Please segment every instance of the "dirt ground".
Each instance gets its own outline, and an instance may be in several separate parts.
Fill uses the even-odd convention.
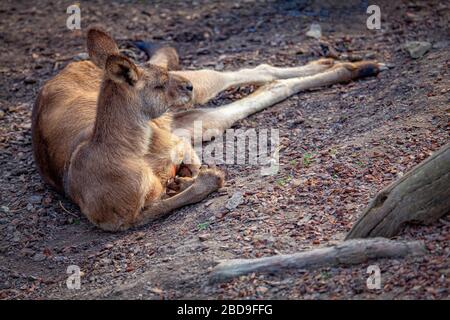
[[[68,1],[24,1],[2,0],[0,4],[0,173],[0,299],[126,299],[227,298],[260,299],[444,299],[449,297],[450,220],[448,216],[429,226],[409,226],[396,238],[425,240],[428,252],[425,256],[400,260],[381,260],[351,267],[337,267],[270,275],[253,274],[220,284],[209,284],[210,270],[219,259],[262,257],[330,245],[342,240],[371,198],[380,190],[449,141],[450,64],[449,3],[437,1],[378,1],[382,16],[381,30],[367,30],[367,1],[334,2],[294,1],[81,1],[81,32],[67,30],[66,25]],[[118,40],[122,48],[142,59],[142,54],[130,47],[130,40],[145,39],[177,46],[184,67],[229,70],[266,63],[278,66],[295,66],[331,54],[343,60],[375,59],[386,63],[390,68],[376,77],[301,93],[238,123],[239,128],[274,128],[280,131],[280,169],[276,176],[261,176],[259,165],[220,165],[226,173],[226,188],[200,203],[176,211],[169,217],[137,230],[119,233],[105,233],[91,225],[75,206],[42,183],[34,164],[31,151],[30,117],[33,102],[41,85],[85,51],[85,30],[92,24],[100,24]],[[413,59],[401,48],[407,40],[429,41],[433,47],[421,59]],[[382,290],[370,290],[366,288],[367,266],[374,263],[381,267]],[[68,290],[66,268],[72,264],[80,266],[83,273],[80,290]],[[247,94],[252,88],[234,88],[218,96],[210,105],[220,105]],[[304,36],[313,21],[321,23],[323,37],[320,41]],[[225,208],[228,199],[238,191],[243,192],[244,202],[232,211]]]

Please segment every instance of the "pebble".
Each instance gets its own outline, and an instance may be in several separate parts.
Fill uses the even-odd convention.
[[[320,38],[322,35],[321,28],[320,24],[316,23],[312,23],[314,24],[311,24],[310,29],[307,31],[306,36],[317,39],[321,39]]]
[[[55,262],[64,262],[68,260],[65,256],[54,256],[53,259]]]
[[[218,71],[222,71],[224,68],[224,64],[221,62],[219,62],[219,63],[215,65],[215,70]]]
[[[406,43],[404,47],[411,57],[415,59],[420,58],[431,48],[431,43],[424,41],[410,41]]]
[[[12,288],[12,284],[11,286],[10,282],[6,281],[2,283],[0,283],[0,290],[3,290]]]
[[[236,191],[227,202],[225,207],[229,210],[233,210],[238,207],[238,206],[244,202],[243,195],[243,193],[239,191]]]
[[[34,195],[30,196],[28,200],[30,202],[28,203],[36,204],[40,204],[42,200],[43,197],[39,195]]]
[[[368,54],[367,52],[364,56],[364,60],[365,59],[369,60],[374,59],[376,58],[376,54],[373,52],[369,52]]]
[[[33,261],[38,262],[42,261],[46,259],[46,256],[44,254],[40,253],[36,253],[33,257],[33,259],[32,257]]]
[[[260,242],[261,243],[267,244],[271,244],[275,243],[276,239],[271,235],[266,235],[268,234],[262,235],[256,234],[258,235],[253,236],[253,242],[256,243]]]
[[[83,52],[81,53],[80,53],[75,56],[74,55],[74,60],[76,61],[80,61],[87,60],[89,57],[88,53]]]
[[[21,240],[21,236],[22,236],[20,232],[19,231],[15,231],[13,235],[13,237],[12,241],[15,242],[20,242]]]
[[[261,295],[266,293],[268,290],[268,288],[264,286],[259,286],[256,288],[256,292]]]
[[[37,82],[37,80],[35,78],[31,77],[27,77],[24,79],[24,83],[27,84],[33,84]]]
[[[306,183],[306,180],[304,179],[294,179],[292,180],[292,184],[294,187],[298,187]]]
[[[201,234],[198,236],[200,241],[203,241],[201,242],[209,240],[211,236],[209,233],[205,233],[207,234]]]

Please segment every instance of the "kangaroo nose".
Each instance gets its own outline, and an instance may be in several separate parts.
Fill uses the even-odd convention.
[[[191,83],[187,83],[185,86],[185,89],[189,91],[193,91],[193,85]]]

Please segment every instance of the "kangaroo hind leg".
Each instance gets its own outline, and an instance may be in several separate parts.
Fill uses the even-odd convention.
[[[224,130],[230,128],[234,123],[275,104],[287,98],[292,95],[305,90],[353,80],[359,78],[375,75],[382,70],[383,65],[375,62],[363,61],[356,63],[339,63],[328,70],[320,73],[305,77],[301,77],[277,80],[265,85],[250,95],[244,98],[226,105],[215,108],[208,108],[192,109],[174,114],[174,121],[172,126],[174,133],[185,137],[188,135],[193,138],[208,141],[213,137],[222,134]],[[196,127],[201,127],[202,130],[196,130]],[[203,136],[197,137],[198,133]]]
[[[214,70],[178,71],[170,72],[183,77],[192,82],[194,93],[194,104],[204,104],[221,92],[231,87],[248,84],[254,84],[261,85],[279,79],[284,79],[296,77],[303,77],[313,75],[324,71],[332,67],[335,62],[331,59],[322,59],[308,63],[304,66],[294,67],[288,67],[284,68],[274,67],[266,64],[262,64],[254,68],[248,68],[235,71],[229,71],[219,72]]]

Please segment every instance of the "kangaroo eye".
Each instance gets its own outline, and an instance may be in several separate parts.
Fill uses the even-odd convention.
[[[162,84],[157,84],[159,85],[155,85],[154,89],[158,90],[162,90],[166,87]]]

